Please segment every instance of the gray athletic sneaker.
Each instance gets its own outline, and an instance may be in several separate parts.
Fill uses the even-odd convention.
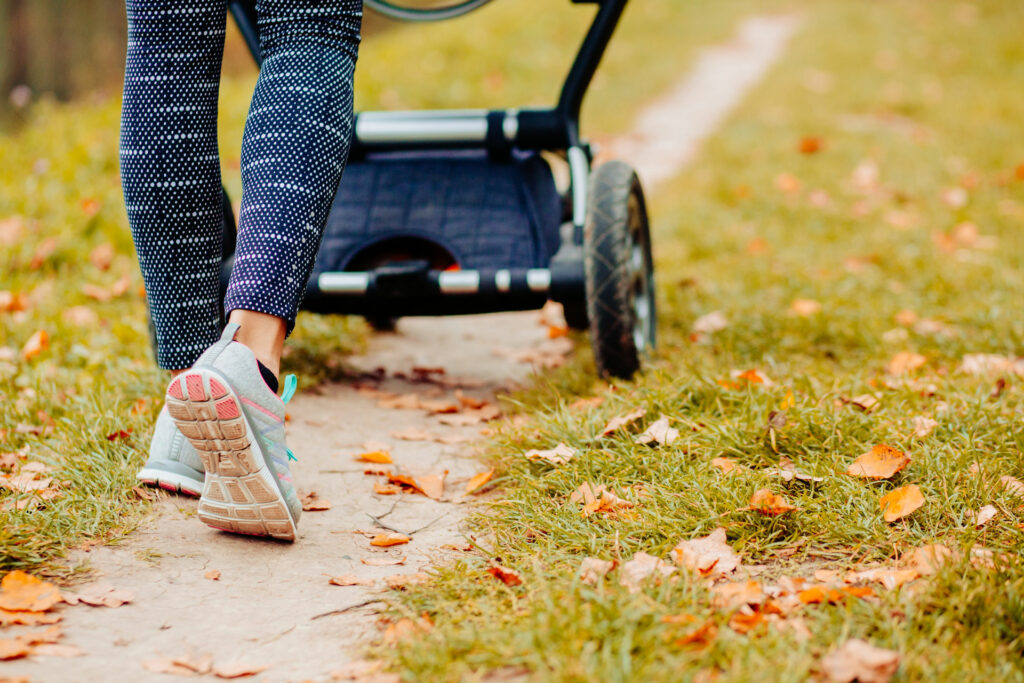
[[[239,326],[229,323],[220,339],[203,354],[192,368],[171,382],[167,392],[167,407],[176,425],[197,450],[205,467],[206,477],[198,510],[199,519],[210,526],[230,532],[271,537],[291,541],[295,540],[301,509],[290,474],[289,460],[294,458],[285,445],[285,403],[294,393],[296,382],[294,376],[286,377],[284,395],[281,399],[267,386],[260,373],[255,355],[247,346],[233,340]]]
[[[149,458],[137,475],[137,479],[144,484],[157,486],[173,492],[194,496],[201,496],[205,475],[201,459],[193,446],[176,427],[165,405],[157,419],[149,451]]]

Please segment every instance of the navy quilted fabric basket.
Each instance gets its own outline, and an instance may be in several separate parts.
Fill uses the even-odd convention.
[[[557,248],[563,208],[549,165],[539,154],[516,154],[507,161],[494,161],[481,151],[451,152],[381,153],[350,161],[335,199],[314,269],[314,276],[320,272],[362,269],[365,254],[394,247],[397,252],[413,251],[427,243],[440,246],[462,269],[546,267]],[[419,258],[416,253],[404,255]]]

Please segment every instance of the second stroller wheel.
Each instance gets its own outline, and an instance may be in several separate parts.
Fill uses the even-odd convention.
[[[629,378],[639,369],[642,358],[652,350],[655,344],[656,318],[653,265],[648,217],[642,189],[635,171],[622,161],[612,161],[599,166],[591,176],[588,208],[584,233],[584,257],[587,311],[591,339],[598,369],[602,375]]]

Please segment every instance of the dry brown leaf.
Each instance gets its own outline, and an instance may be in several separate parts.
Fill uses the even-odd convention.
[[[718,584],[712,588],[712,606],[719,610],[729,612],[747,605],[760,605],[767,597],[760,583],[756,581],[749,580]]]
[[[922,574],[916,569],[894,569],[890,567],[877,567],[848,573],[844,578],[846,583],[860,583],[875,582],[880,583],[888,590],[892,590],[904,584],[919,578]]]
[[[460,388],[455,391],[455,398],[463,407],[471,409],[479,409],[489,404],[488,400],[465,394]]]
[[[51,656],[68,658],[84,656],[87,652],[76,646],[72,645],[47,643],[35,646],[30,653],[34,656]]]
[[[24,642],[20,639],[0,639],[0,660],[4,661],[22,658],[28,655],[31,648]]]
[[[115,255],[115,250],[112,244],[108,243],[104,243],[99,245],[90,251],[89,258],[94,267],[102,271],[109,269]]]
[[[645,416],[646,410],[642,408],[638,408],[624,415],[615,417],[608,421],[599,436],[605,437],[621,429],[630,425]]]
[[[607,561],[592,557],[586,557],[581,563],[578,573],[579,578],[582,582],[595,587],[601,580],[605,576],[615,567],[616,562],[611,560]]]
[[[441,475],[423,475],[415,479],[419,489],[423,494],[432,499],[437,500],[441,499],[444,493],[444,482],[448,472],[446,469]]]
[[[1000,482],[1003,488],[1009,493],[1017,497],[1024,497],[1024,482],[1023,482],[1013,476],[1005,475],[1000,477]]]
[[[635,442],[642,444],[649,444],[656,443],[660,445],[670,445],[676,441],[680,434],[678,430],[671,427],[667,416],[662,415],[658,420],[648,426],[645,431],[636,437]]]
[[[873,412],[880,402],[876,397],[870,394],[862,394],[848,399],[844,397],[841,400],[846,403],[850,404],[867,413]]]
[[[895,489],[880,499],[880,505],[885,521],[892,522],[906,517],[921,507],[925,501],[924,497],[917,485],[909,485]]]
[[[798,508],[789,504],[783,496],[772,493],[769,489],[760,489],[753,494],[747,509],[755,511],[763,515],[772,517],[781,515],[792,511]]]
[[[546,450],[531,450],[525,453],[525,457],[529,460],[533,461],[542,460],[551,464],[558,465],[566,464],[576,456],[577,451],[563,443],[559,443],[554,449]]]
[[[963,356],[960,368],[961,372],[970,375],[997,375],[1014,373],[1020,375],[1024,369],[1024,364],[1013,356],[985,353],[967,354]]]
[[[681,541],[671,552],[670,556],[675,563],[686,569],[699,575],[714,578],[727,575],[735,570],[740,565],[740,558],[726,542],[726,530],[720,526],[706,536],[686,541]]]
[[[370,546],[381,547],[389,547],[397,545],[407,544],[411,541],[411,537],[398,533],[388,532],[375,535],[370,542]]]
[[[521,575],[514,570],[497,564],[492,564],[487,570],[491,575],[500,580],[508,586],[517,586],[523,583]]]
[[[570,497],[571,502],[583,503],[582,517],[588,517],[596,512],[613,513],[621,509],[626,509],[634,507],[633,503],[621,498],[604,485],[593,486],[585,481]]]
[[[741,472],[744,468],[733,460],[728,458],[721,457],[717,457],[712,459],[710,464],[719,469],[725,474],[732,474]]]
[[[914,436],[918,438],[925,438],[929,436],[939,424],[937,421],[931,418],[923,416],[913,417],[912,424],[914,431]]]
[[[329,500],[320,498],[316,491],[311,491],[300,498],[303,511],[323,511],[328,510],[333,506]]]
[[[337,586],[366,586],[371,587],[377,584],[376,583],[375,579],[360,577],[354,574],[345,574],[329,578],[329,584]]]
[[[670,564],[656,557],[643,552],[636,552],[633,557],[622,565],[620,575],[620,584],[625,587],[631,592],[638,592],[646,582],[653,580],[657,582],[675,572],[675,568]]]
[[[428,399],[420,401],[420,407],[432,414],[447,414],[458,413],[463,407],[461,403],[457,401],[446,399]]]
[[[974,523],[976,527],[980,527],[992,520],[997,515],[998,511],[996,507],[990,504],[982,507],[976,514]]]
[[[0,292],[0,312],[17,312],[26,310],[28,307],[28,301],[24,294],[14,293],[5,290]]]
[[[746,634],[753,630],[765,622],[765,615],[761,612],[753,612],[748,614],[741,611],[736,611],[730,618],[728,623],[729,627],[741,634]]]
[[[429,580],[429,575],[422,573],[415,573],[413,574],[404,574],[388,576],[384,580],[387,587],[393,590],[403,590],[409,586],[417,585],[425,582]]]
[[[15,570],[6,574],[0,583],[0,609],[11,611],[45,612],[61,601],[62,597],[55,584],[43,581],[20,570]]]
[[[373,490],[375,494],[384,495],[392,495],[402,493],[403,489],[399,486],[381,482],[375,482]]]
[[[691,649],[695,649],[700,650],[705,649],[711,645],[717,637],[718,631],[717,625],[714,621],[709,619],[705,623],[673,641],[676,646]]]
[[[728,321],[725,315],[720,311],[714,311],[697,318],[693,325],[693,332],[699,335],[709,335],[722,330],[728,326]]]
[[[87,588],[84,592],[64,595],[64,601],[74,606],[80,603],[97,607],[102,606],[116,608],[132,602],[135,595],[129,591],[116,589],[110,586],[99,585]]]
[[[383,398],[377,402],[378,407],[390,409],[411,410],[419,410],[421,407],[421,400],[418,394],[411,393],[409,394],[401,394],[394,397]]]
[[[787,482],[795,480],[804,481],[823,482],[824,478],[811,475],[797,468],[791,459],[785,456],[780,457],[778,467],[766,470],[766,474],[771,474],[779,476]]]
[[[24,625],[31,626],[56,624],[62,619],[61,615],[54,612],[11,611],[0,609],[0,626],[19,625]]]
[[[364,558],[360,561],[367,566],[376,566],[374,567],[388,566],[403,565],[407,559],[404,555],[399,557]]]
[[[886,368],[889,375],[905,375],[921,367],[927,363],[927,358],[920,354],[905,351],[896,354],[890,361]]]
[[[355,455],[354,459],[358,461],[382,464],[392,464],[393,461],[389,452],[385,450],[376,450]]]
[[[26,342],[23,346],[20,353],[23,360],[28,360],[40,354],[49,348],[49,334],[44,330],[37,330]]]
[[[850,639],[824,657],[821,662],[821,671],[831,683],[851,683],[855,681],[862,683],[887,683],[897,671],[900,661],[899,652],[878,648],[863,640]]]
[[[252,676],[267,670],[269,666],[236,661],[225,664],[215,664],[212,668],[212,672],[216,677],[226,679],[232,679]]]
[[[604,397],[596,396],[597,397],[581,398],[576,400],[569,405],[569,409],[574,411],[599,407],[605,401]]]
[[[501,411],[496,405],[486,405],[478,409],[466,410],[457,414],[440,416],[438,420],[441,424],[454,427],[471,426],[484,422],[495,420],[501,416]]]
[[[957,554],[946,546],[935,544],[920,547],[914,550],[905,561],[904,564],[923,576],[935,574],[944,563],[957,560]]]
[[[464,492],[467,496],[478,490],[490,481],[493,477],[495,472],[494,467],[484,472],[479,473],[472,477],[467,484]]]
[[[217,581],[221,578],[221,574],[220,570],[214,569],[208,571],[204,574],[204,578],[210,580]]]
[[[848,468],[847,474],[851,476],[874,479],[888,479],[905,468],[912,461],[906,454],[885,444],[878,444],[869,451],[858,457]]]

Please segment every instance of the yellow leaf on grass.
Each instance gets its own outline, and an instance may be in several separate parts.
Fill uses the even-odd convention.
[[[721,470],[725,474],[737,473],[743,469],[743,467],[731,459],[722,457],[717,457],[711,460],[711,465]]]
[[[529,460],[533,461],[542,460],[551,464],[558,465],[566,464],[575,457],[578,451],[560,442],[554,449],[544,450],[531,450],[525,453],[525,457]]]
[[[1012,495],[1019,497],[1024,497],[1024,482],[1023,482],[1013,476],[1005,475],[1000,477],[1000,483],[1006,491]]]
[[[848,467],[847,474],[852,476],[875,479],[888,479],[905,468],[911,461],[906,454],[885,444],[879,444],[860,456]]]
[[[646,414],[646,410],[641,407],[624,415],[617,416],[608,421],[600,435],[602,437],[607,436],[621,429],[630,425],[640,419]]]
[[[478,490],[492,479],[495,472],[494,467],[484,472],[479,473],[470,479],[465,490],[465,494],[470,494]]]
[[[5,575],[0,584],[0,608],[12,611],[23,611],[42,612],[47,611],[62,600],[61,594],[55,585],[43,581],[20,570],[14,570]]]
[[[23,360],[28,360],[38,355],[49,348],[49,334],[44,330],[37,330],[26,342],[21,350],[21,356]]]
[[[899,352],[890,361],[887,367],[887,372],[892,375],[902,375],[907,374],[921,367],[927,363],[927,358],[923,355],[911,352]]]
[[[391,464],[393,461],[389,453],[383,450],[378,450],[374,451],[366,452],[354,456],[355,461],[368,462],[382,464]]]
[[[370,545],[378,547],[388,547],[410,543],[411,538],[402,533],[386,533],[378,534],[371,539]]]
[[[487,570],[491,575],[500,580],[508,586],[517,586],[523,583],[521,575],[515,570],[496,564],[489,567]]]
[[[864,683],[887,683],[893,676],[899,667],[900,657],[898,652],[875,647],[863,640],[856,639],[847,641],[824,657],[821,662],[821,670],[828,681],[835,683],[848,683],[855,680]]]
[[[880,500],[880,505],[885,521],[890,522],[906,517],[924,505],[925,499],[917,485],[908,485],[894,490],[884,496]]]
[[[728,574],[735,570],[740,564],[740,558],[726,542],[726,530],[719,526],[707,536],[681,542],[671,551],[670,556],[675,563],[699,575],[714,578]]]
[[[754,493],[750,501],[748,509],[755,511],[766,516],[778,516],[797,509],[798,508],[788,503],[783,496],[772,493],[769,489],[760,489]]]

